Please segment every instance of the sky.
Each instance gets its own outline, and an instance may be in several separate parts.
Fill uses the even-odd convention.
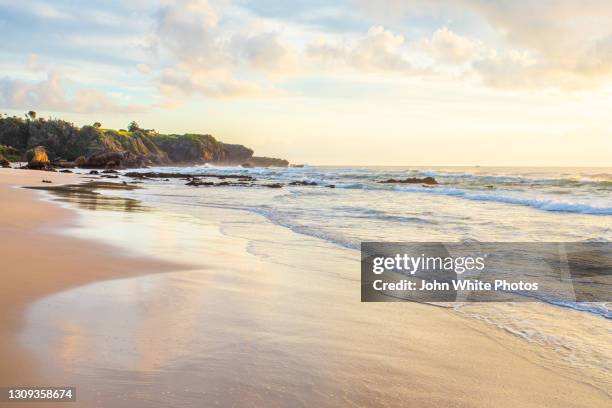
[[[0,112],[18,115],[34,109],[39,116],[65,118],[80,126],[100,121],[105,128],[125,128],[131,120],[162,133],[208,133],[225,142],[246,144],[259,155],[287,158],[293,163],[352,165],[612,166],[612,2],[605,0],[339,0],[234,0],[30,1],[0,0]]]

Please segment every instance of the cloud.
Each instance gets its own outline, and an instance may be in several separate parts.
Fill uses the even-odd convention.
[[[30,71],[35,72],[43,71],[44,70],[44,66],[40,63],[39,58],[37,54],[32,53],[27,56],[27,58],[25,64],[25,68]]]
[[[151,68],[149,65],[142,63],[140,63],[136,65],[136,68],[138,72],[144,75],[150,74],[151,72]]]
[[[158,44],[163,52],[168,52],[175,58],[175,66],[165,70],[159,78],[159,89],[167,96],[174,93],[174,97],[199,94],[214,98],[265,97],[281,95],[287,93],[274,89],[263,80],[251,76],[247,79],[240,79],[238,71],[243,68],[273,75],[287,74],[296,68],[296,57],[292,49],[282,41],[277,32],[256,32],[247,34],[237,33],[219,26],[222,16],[209,0],[166,0],[162,3],[158,16]]]
[[[157,16],[157,31],[159,44],[174,55],[180,63],[199,70],[212,70],[226,66],[229,62],[227,56],[223,50],[223,45],[217,29],[219,17],[209,1],[203,0],[162,0]]]
[[[576,89],[599,86],[612,81],[612,57],[608,44],[612,35],[612,2],[603,0],[574,1],[570,0],[539,1],[525,0],[382,0],[375,5],[365,0],[355,0],[364,15],[373,16],[380,21],[398,22],[407,19],[426,16],[449,21],[469,21],[474,25],[479,22],[481,26],[479,33],[485,36],[479,39],[490,48],[496,48],[498,57],[491,59],[483,55],[476,68],[486,84],[494,86],[512,87]],[[459,61],[467,58],[462,52],[454,52],[465,48],[448,32],[439,32],[438,38],[429,40],[432,50],[442,56]],[[510,55],[515,52],[528,53],[533,61],[526,65]]]
[[[330,42],[324,39],[311,43],[306,50],[306,55],[317,62],[321,62],[328,66],[342,66],[349,67],[358,71],[373,72],[401,72],[406,73],[417,72],[404,55],[404,37],[393,33],[381,26],[372,26],[365,36],[349,43]]]
[[[483,47],[480,41],[458,35],[453,32],[446,27],[442,27],[434,32],[431,38],[419,41],[419,48],[429,54],[435,59],[444,63],[455,64],[463,64],[475,58],[478,51]]]
[[[296,54],[292,47],[284,43],[277,32],[263,32],[251,36],[237,35],[232,38],[231,48],[236,54],[239,60],[243,61],[253,68],[263,72],[275,75],[282,75],[294,72],[298,69],[298,63]]]
[[[82,113],[97,112],[132,112],[141,111],[142,107],[134,105],[118,105],[107,94],[91,89],[83,89],[76,91],[73,96],[69,96],[65,88],[65,79],[61,71],[47,71],[47,79],[33,83],[11,78],[0,78],[0,106],[11,109],[32,109]]]
[[[179,101],[175,98],[189,96],[200,93],[212,98],[223,99],[249,98],[258,97],[273,97],[286,95],[286,93],[273,87],[267,87],[253,81],[247,81],[235,79],[231,77],[211,81],[204,75],[199,75],[193,72],[186,72],[173,69],[167,69],[163,71],[159,81],[159,89],[168,99],[163,103],[169,106],[179,106]]]

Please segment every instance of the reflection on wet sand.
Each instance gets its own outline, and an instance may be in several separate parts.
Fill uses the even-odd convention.
[[[105,210],[127,212],[140,212],[149,210],[149,208],[144,206],[137,200],[102,194],[96,190],[133,190],[140,187],[131,184],[94,181],[84,183],[68,185],[54,186],[45,186],[25,187],[32,189],[49,191],[56,196],[55,200],[61,202],[70,203],[81,209],[90,210]]]
[[[480,326],[475,330],[465,324],[464,319],[449,310],[405,303],[359,304],[358,256],[352,252],[263,222],[251,214],[206,207],[199,218],[160,211],[134,212],[122,217],[107,211],[98,211],[85,218],[84,230],[113,241],[125,248],[145,248],[148,253],[201,265],[193,270],[96,283],[43,298],[29,309],[27,326],[22,335],[23,343],[39,357],[44,371],[53,381],[77,386],[80,406],[128,407],[207,406],[266,407],[306,406],[329,407],[348,406],[381,407],[518,406],[525,407],[555,406],[554,397],[577,407],[602,407],[609,397],[596,388],[569,379],[570,372],[553,365],[551,370],[533,362],[540,358],[518,339],[508,338]],[[556,390],[556,396],[541,391],[545,387]]]

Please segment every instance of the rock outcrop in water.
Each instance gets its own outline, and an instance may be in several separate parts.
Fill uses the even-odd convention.
[[[244,181],[255,181],[255,179],[251,176],[239,174],[209,174],[205,173],[193,174],[177,173],[155,172],[128,172],[124,174],[126,177],[139,178],[176,178],[189,179],[206,178],[229,179],[238,179]]]
[[[253,150],[241,145],[222,143],[209,134],[198,134],[168,135],[140,128],[134,123],[130,125],[130,130],[103,129],[99,125],[78,127],[71,123],[58,119],[25,119],[0,115],[0,147],[16,152],[18,156],[23,156],[25,152],[39,146],[44,147],[52,165],[59,167],[120,168],[134,168],[152,165],[195,164],[208,163],[226,165],[240,165],[248,162],[250,166],[277,166],[286,167],[289,163],[282,159],[253,156]],[[17,160],[18,157],[7,157],[8,160]]]
[[[380,183],[389,183],[412,184],[419,184],[432,185],[436,185],[439,183],[432,177],[427,176],[429,177],[419,178],[414,177],[403,179],[393,179],[393,178],[381,181],[378,182]]]
[[[275,158],[265,157],[261,157],[253,156],[244,163],[243,162],[243,166],[250,167],[288,167],[289,163],[287,160]]]

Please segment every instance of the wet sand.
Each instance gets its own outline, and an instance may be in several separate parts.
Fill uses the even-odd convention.
[[[360,304],[360,285],[356,254],[262,221],[254,216],[210,209],[206,220],[143,212],[98,211],[86,219],[80,235],[91,238],[99,236],[130,249],[160,256],[161,261],[117,255],[105,243],[56,235],[48,231],[73,225],[70,211],[36,199],[36,192],[9,188],[15,184],[36,184],[42,172],[0,171],[2,257],[4,266],[1,299],[3,311],[0,354],[4,362],[0,371],[0,384],[45,384],[52,372],[57,380],[78,386],[79,406],[127,407],[186,406],[293,407],[297,406],[430,407],[608,407],[610,395],[582,381],[562,365],[540,364],[543,350],[442,308],[406,303]],[[164,270],[176,260],[202,265],[198,269],[96,283],[92,282]],[[31,340],[27,349],[16,342],[17,332]],[[44,173],[58,182],[71,182],[76,178]],[[31,305],[28,327],[23,327],[25,305]],[[235,220],[220,233],[218,220]],[[149,236],[157,230],[157,240],[132,239]],[[121,233],[108,238],[113,230]]]
[[[16,337],[22,328],[24,309],[33,301],[50,294],[95,281],[177,269],[177,265],[148,258],[128,256],[117,249],[94,241],[77,239],[55,233],[60,229],[74,226],[75,212],[42,200],[40,192],[16,187],[21,186],[45,186],[80,182],[82,178],[73,174],[11,169],[0,169],[0,258],[1,262],[0,307],[0,380],[1,386],[46,385],[45,381],[38,376],[37,366],[38,362],[32,359],[17,342]],[[53,184],[43,183],[42,179],[50,180]]]

